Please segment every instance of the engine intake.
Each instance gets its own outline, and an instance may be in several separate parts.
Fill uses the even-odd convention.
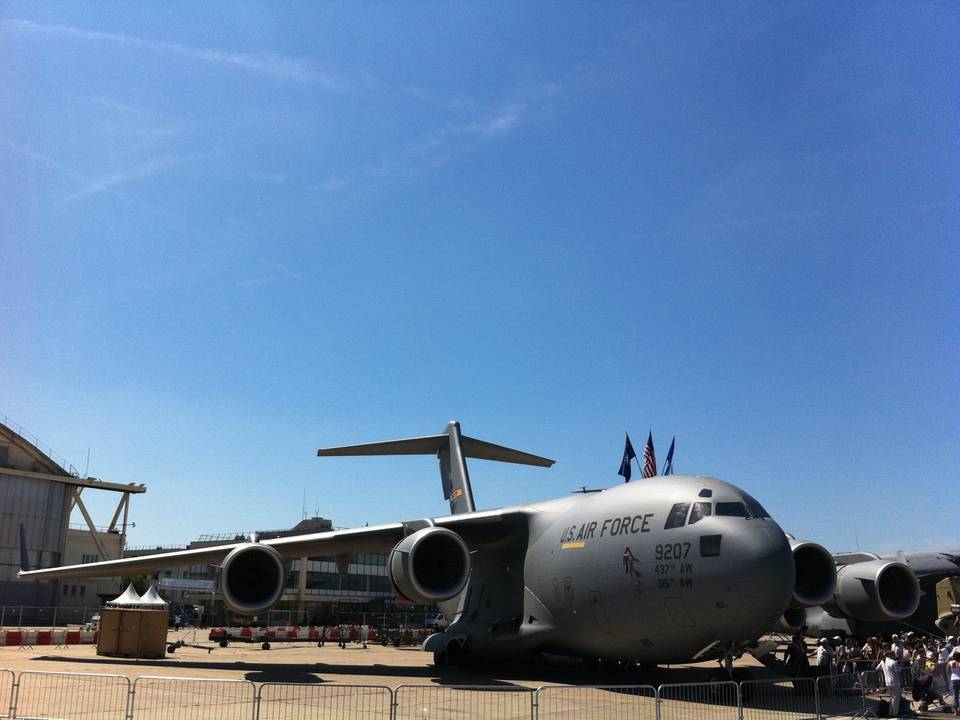
[[[392,551],[388,561],[391,578],[396,588],[403,596],[420,603],[435,603],[450,599],[460,593],[466,585],[470,567],[469,551],[462,538],[451,530],[437,527],[428,527],[420,530],[403,539]]]
[[[842,614],[866,621],[902,620],[916,612],[920,602],[920,589],[916,576],[905,563],[877,559],[844,565],[838,570],[838,582],[832,605],[826,606],[829,613],[836,615],[838,610]]]
[[[788,608],[778,621],[776,629],[781,632],[795,633],[803,628],[806,624],[806,612],[804,608]]]
[[[789,538],[795,565],[795,582],[794,591],[791,601],[791,608],[795,609],[816,606],[829,601],[833,595],[837,584],[837,569],[834,559],[825,548],[814,542]]]
[[[231,551],[223,561],[220,574],[220,589],[225,603],[235,612],[252,615],[268,610],[280,600],[286,580],[286,564],[279,552],[272,547],[255,542],[249,542]]]

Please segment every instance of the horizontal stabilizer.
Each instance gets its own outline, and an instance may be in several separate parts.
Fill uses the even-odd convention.
[[[449,500],[452,514],[471,513],[476,510],[465,458],[472,458],[545,467],[554,465],[553,460],[462,435],[459,422],[454,420],[448,423],[443,434],[330,448],[322,448],[317,451],[319,457],[342,456],[410,455],[434,455],[438,458],[444,499]]]
[[[316,454],[321,457],[342,456],[411,455],[434,455],[447,446],[450,440],[449,434],[445,433],[440,435],[429,436],[319,449]],[[543,467],[549,467],[555,464],[553,460],[466,436],[461,436],[461,447],[465,456],[472,458]]]

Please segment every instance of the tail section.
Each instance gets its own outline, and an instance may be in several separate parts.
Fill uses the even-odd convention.
[[[551,467],[555,462],[549,459],[461,435],[459,422],[451,421],[440,435],[379,442],[333,448],[320,448],[316,454],[321,457],[334,456],[400,455],[436,454],[439,462],[444,498],[449,501],[452,514],[474,512],[475,506],[466,461],[466,457],[545,467]]]

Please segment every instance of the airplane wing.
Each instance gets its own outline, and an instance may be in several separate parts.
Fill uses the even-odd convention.
[[[920,551],[908,553],[880,554],[860,552],[856,553],[839,553],[833,555],[835,561],[838,566],[852,565],[858,563],[879,560],[905,563],[918,578],[929,576],[937,576],[946,577],[960,574],[960,549],[951,551]]]
[[[455,531],[470,545],[481,544],[502,538],[525,513],[521,510],[491,510],[431,519],[427,519],[261,540],[260,544],[273,547],[286,559],[389,551],[406,536],[422,528],[433,526],[446,527]],[[162,568],[219,563],[233,550],[251,541],[242,541],[227,544],[100,562],[36,570],[21,567],[18,578],[34,580],[55,580],[71,578],[104,577],[118,577],[131,574],[151,574]]]

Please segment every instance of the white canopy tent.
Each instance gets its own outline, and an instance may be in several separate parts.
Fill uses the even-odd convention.
[[[105,607],[115,607],[138,608],[144,605],[142,598],[136,591],[131,583],[121,595],[105,603]]]
[[[152,584],[140,599],[142,606],[149,609],[167,609],[169,605],[160,595],[155,586]]]

